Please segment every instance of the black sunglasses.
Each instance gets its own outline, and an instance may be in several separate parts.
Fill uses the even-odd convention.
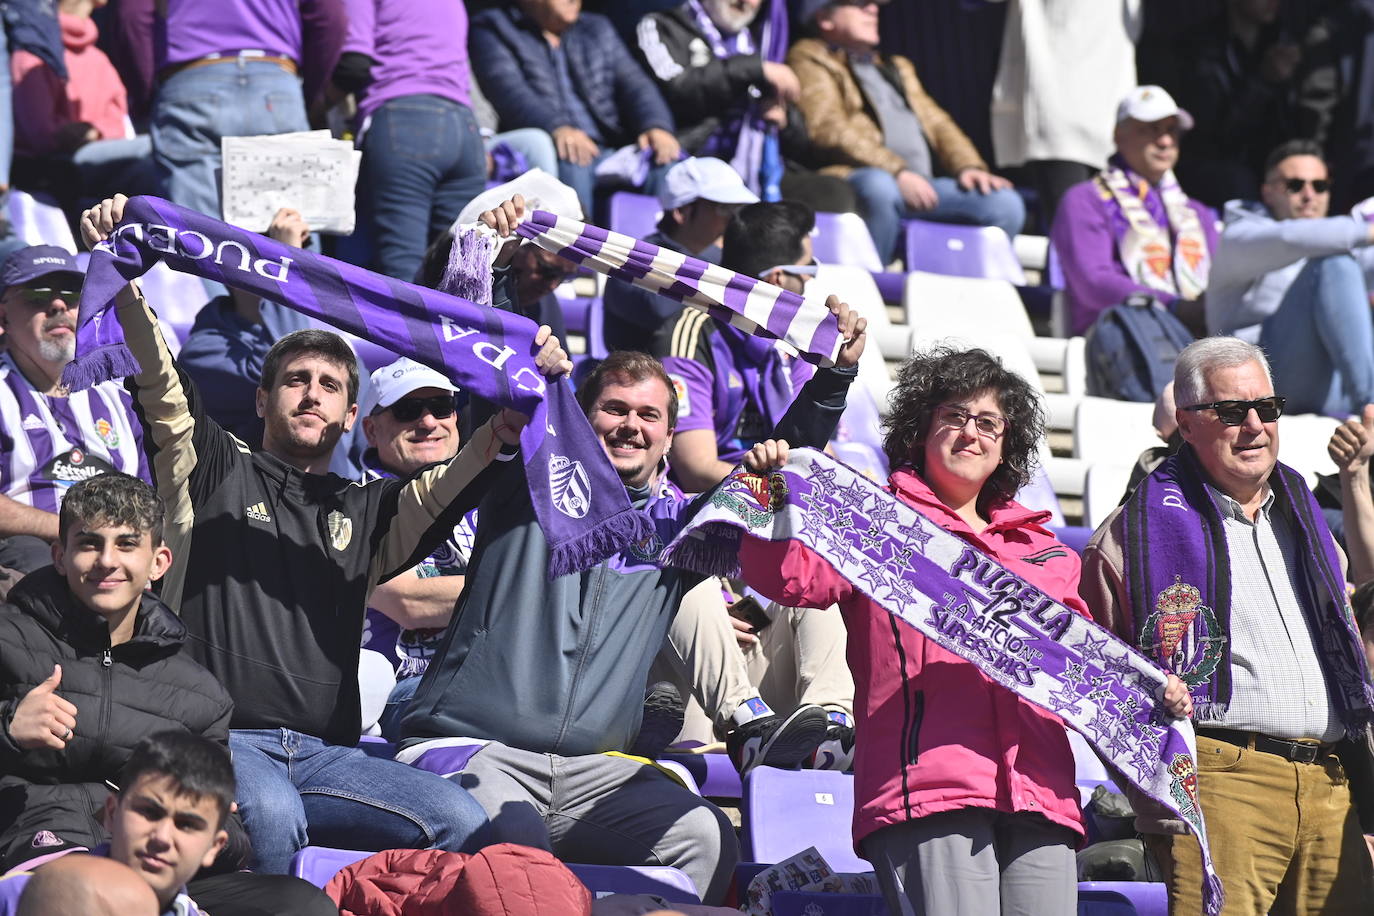
[[[1309,180],[1298,178],[1290,178],[1282,181],[1287,192],[1291,194],[1300,193],[1309,183],[1315,193],[1322,194],[1326,193],[1330,190],[1331,182],[1327,179],[1315,179]]]
[[[1219,420],[1227,426],[1239,426],[1244,422],[1250,410],[1254,409],[1262,423],[1275,422],[1282,414],[1286,399],[1277,395],[1264,398],[1246,401],[1240,400],[1228,400],[1190,406],[1181,409],[1189,411],[1214,410]]]
[[[455,412],[455,402],[451,395],[426,398],[404,398],[395,402],[387,408],[398,422],[408,423],[418,420],[426,410],[436,419],[446,419]]]

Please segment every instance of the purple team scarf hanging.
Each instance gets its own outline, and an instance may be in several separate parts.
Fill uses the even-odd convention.
[[[440,371],[460,387],[497,404],[517,409],[532,418],[521,433],[520,444],[533,507],[550,546],[550,577],[582,570],[653,534],[647,518],[631,508],[625,490],[566,383],[546,384],[534,361],[536,324],[522,317],[380,275],[346,263],[291,247],[157,198],[137,196],[126,203],[123,221],[92,253],[83,289],[77,336],[77,358],[64,369],[63,381],[72,391],[139,371],[112,310],[118,290],[162,260],[174,269],[243,289],[355,334]]]
[[[789,352],[816,365],[831,367],[842,342],[835,318],[824,305],[765,282],[692,257],[567,217],[536,210],[515,229],[519,235],[567,260],[697,308],[752,335],[782,341]],[[473,246],[470,232],[457,247],[467,249]]]
[[[1146,478],[1126,502],[1124,534],[1125,577],[1132,609],[1140,612],[1131,622],[1139,646],[1154,662],[1183,680],[1192,694],[1197,717],[1214,721],[1225,714],[1231,698],[1230,610],[1231,588],[1225,529],[1217,496],[1205,485],[1192,448],[1187,445]],[[1361,735],[1374,707],[1374,688],[1369,682],[1363,645],[1345,596],[1344,578],[1327,523],[1301,475],[1279,463],[1268,480],[1275,496],[1274,510],[1290,518],[1302,578],[1313,600],[1301,603],[1331,696],[1349,737]]]
[[[796,449],[782,469],[763,476],[737,471],[728,477],[664,552],[664,562],[709,574],[740,575],[738,554],[741,537],[798,542],[823,558],[862,594],[939,646],[969,661],[994,682],[1060,718],[1080,733],[1131,784],[1184,820],[1200,840],[1205,878],[1203,893],[1207,913],[1216,916],[1223,904],[1223,889],[1211,861],[1203,815],[1198,803],[1195,743],[1191,722],[1168,717],[1156,696],[1167,681],[1164,674],[1142,655],[1093,622],[1061,604],[852,469],[811,449]]]

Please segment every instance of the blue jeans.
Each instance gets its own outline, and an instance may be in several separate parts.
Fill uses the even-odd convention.
[[[467,203],[485,189],[486,174],[485,150],[474,115],[467,106],[433,95],[402,96],[384,103],[373,115],[362,145],[361,181],[376,251],[377,270],[407,283],[415,279],[430,239],[447,230]]]
[[[276,64],[248,59],[234,59],[181,71],[163,82],[156,93],[150,126],[154,155],[167,197],[175,203],[218,218],[221,214],[219,171],[221,167],[220,142],[223,137],[277,134],[309,129],[299,78]]]
[[[238,787],[237,801],[257,857],[256,871],[285,875],[296,852],[308,844],[363,850],[399,848],[434,848],[470,852],[483,846],[487,818],[480,804],[453,782],[398,762],[370,757],[357,748],[331,745],[315,737],[284,729],[231,730],[230,745]]]
[[[490,137],[490,145],[505,144],[523,155],[530,169],[538,168],[553,176],[559,175],[559,163],[555,145],[549,133],[537,128],[521,128],[503,132]]]
[[[1365,403],[1374,402],[1374,327],[1363,273],[1355,260],[1347,254],[1309,259],[1287,290],[1277,310],[1263,323],[1260,342],[1270,361],[1276,392],[1287,398],[1287,413],[1318,413],[1336,416],[1358,413]]]
[[[895,256],[903,219],[917,219],[937,222],[1001,227],[1011,239],[1020,231],[1025,221],[1025,206],[1019,195],[1012,189],[996,190],[987,194],[961,188],[955,178],[939,177],[929,180],[940,200],[932,210],[916,211],[908,208],[900,192],[895,176],[882,169],[867,167],[853,170],[848,179],[857,197],[860,213],[866,221],[880,256],[888,264]]]
[[[413,698],[423,675],[415,675],[398,680],[389,695],[383,711],[377,723],[383,737],[392,742],[398,741],[400,736],[399,728],[401,719],[409,702]]]
[[[615,152],[616,148],[603,148],[596,158],[587,166],[580,166],[565,160],[558,160],[557,177],[576,191],[585,213],[589,219],[594,219],[594,193],[598,183],[595,171],[599,164]],[[654,164],[650,166],[648,174],[642,186],[633,189],[643,194],[654,195],[663,177],[672,164],[662,166]]]
[[[0,23],[0,186],[7,187],[9,183],[13,152],[14,132],[12,94],[12,84],[8,38],[2,23]]]

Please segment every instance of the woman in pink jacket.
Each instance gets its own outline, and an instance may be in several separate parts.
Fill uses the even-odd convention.
[[[1071,753],[1062,720],[1022,700],[880,608],[803,545],[747,538],[740,561],[749,584],[785,606],[841,607],[848,631],[848,659],[856,685],[855,849],[873,863],[891,914],[1067,916],[1076,912],[1075,849],[1084,833]],[[1029,478],[1044,430],[1037,392],[984,351],[938,350],[911,358],[902,368],[891,402],[884,446],[893,469],[888,487],[895,496],[1085,617],[1088,610],[1078,597],[1079,557],[1042,526],[1050,513],[1030,511],[1011,498]],[[757,445],[745,464],[757,471],[785,461],[786,442]]]

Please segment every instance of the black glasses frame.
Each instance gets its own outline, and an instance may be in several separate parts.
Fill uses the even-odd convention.
[[[386,407],[397,421],[407,423],[417,421],[426,410],[436,419],[445,419],[453,415],[457,408],[452,395],[424,398],[403,398]]]
[[[1317,194],[1327,193],[1331,187],[1331,181],[1327,179],[1313,179],[1290,178],[1282,180],[1287,193],[1293,194],[1300,193],[1309,183]]]
[[[1286,398],[1279,396],[1269,397],[1251,400],[1227,400],[1189,406],[1181,409],[1188,411],[1198,411],[1208,409],[1215,411],[1219,420],[1227,426],[1238,426],[1244,423],[1249,411],[1253,409],[1263,423],[1275,422],[1283,413]]]

